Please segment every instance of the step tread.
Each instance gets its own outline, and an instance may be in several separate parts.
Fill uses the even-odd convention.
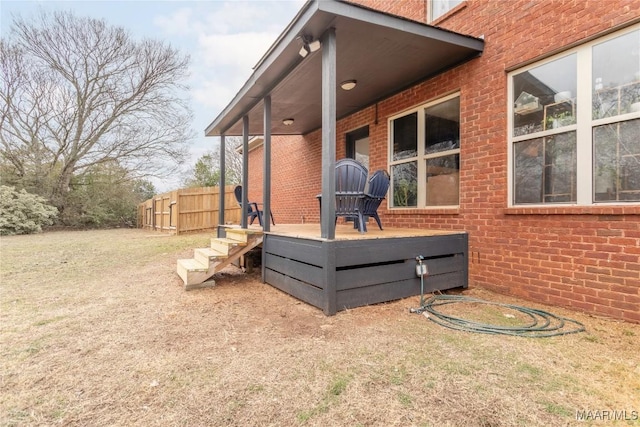
[[[241,241],[237,240],[228,238],[213,238],[212,241],[225,244],[236,245],[244,246],[248,243]]]
[[[198,248],[193,251],[197,251],[205,256],[212,257],[220,257],[225,258],[229,256],[229,255],[218,251],[212,248]]]
[[[254,230],[238,228],[233,228],[229,229],[226,229],[226,233],[233,233],[249,235],[256,235],[263,234],[262,230]]]
[[[180,264],[187,270],[190,271],[208,271],[208,266],[202,264],[196,260],[194,259],[179,259],[178,262]]]
[[[263,233],[244,233],[236,232],[228,229],[226,237],[231,239],[240,241],[244,243],[248,244],[257,240],[261,241],[263,237]]]

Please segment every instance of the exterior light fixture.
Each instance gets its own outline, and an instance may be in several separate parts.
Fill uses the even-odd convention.
[[[321,42],[318,40],[316,40],[309,43],[308,44],[308,45],[310,52],[314,52],[320,49],[321,45]]]
[[[291,126],[294,122],[294,119],[292,118],[287,118],[282,120],[283,125],[287,126]]]
[[[355,80],[345,80],[347,81],[343,81],[340,85],[343,90],[348,91],[349,91],[355,88],[357,84],[357,81]]]
[[[320,49],[322,43],[318,40],[313,40],[311,36],[307,35],[303,35],[299,37],[302,41],[303,45],[299,51],[299,55],[304,58],[310,53],[312,53]]]

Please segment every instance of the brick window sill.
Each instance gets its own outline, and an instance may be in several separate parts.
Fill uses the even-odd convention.
[[[640,214],[640,205],[618,205],[602,206],[575,206],[553,207],[510,207],[505,209],[504,212],[507,215],[636,215]]]
[[[409,209],[394,209],[392,208],[388,210],[388,214],[399,215],[460,215],[460,209],[456,207],[457,208],[431,208]]]

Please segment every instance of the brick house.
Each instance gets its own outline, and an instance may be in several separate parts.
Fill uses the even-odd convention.
[[[445,66],[415,83],[396,84],[396,91],[368,99],[375,101],[337,117],[335,128],[335,157],[359,157],[370,170],[387,169],[392,177],[390,192],[379,212],[386,227],[461,230],[469,233],[469,284],[528,299],[640,323],[640,0],[590,1],[496,0],[361,0],[347,4],[384,17],[395,16],[408,23],[412,22],[483,41],[482,52]],[[280,131],[279,123],[273,127],[270,154],[270,205],[279,223],[297,224],[321,222],[316,195],[322,191],[323,129],[319,126],[297,134]],[[256,144],[247,150],[249,198],[263,199],[265,163],[264,145]],[[225,129],[219,123],[236,113],[229,107],[207,128],[207,135],[242,135],[242,124],[236,120]],[[375,90],[365,76],[348,76],[357,82],[354,90]],[[276,116],[281,111],[274,105],[273,124],[289,117],[298,122],[296,110],[286,117]],[[377,60],[390,68],[398,66],[379,49]],[[317,2],[307,2],[294,24]],[[277,42],[264,58],[280,55]],[[248,129],[250,134],[262,134],[264,130]],[[342,30],[337,26],[336,37],[339,41]]]

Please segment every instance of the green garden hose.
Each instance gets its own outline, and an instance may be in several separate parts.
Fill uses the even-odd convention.
[[[576,320],[565,318],[542,310],[509,304],[497,303],[470,297],[455,295],[434,295],[418,309],[410,309],[414,313],[422,313],[432,321],[442,326],[456,330],[488,334],[499,334],[515,336],[541,338],[565,335],[585,331],[584,325]],[[486,304],[505,308],[522,313],[532,321],[516,326],[502,326],[482,323],[446,314],[439,311],[439,307],[455,303],[465,303]]]

